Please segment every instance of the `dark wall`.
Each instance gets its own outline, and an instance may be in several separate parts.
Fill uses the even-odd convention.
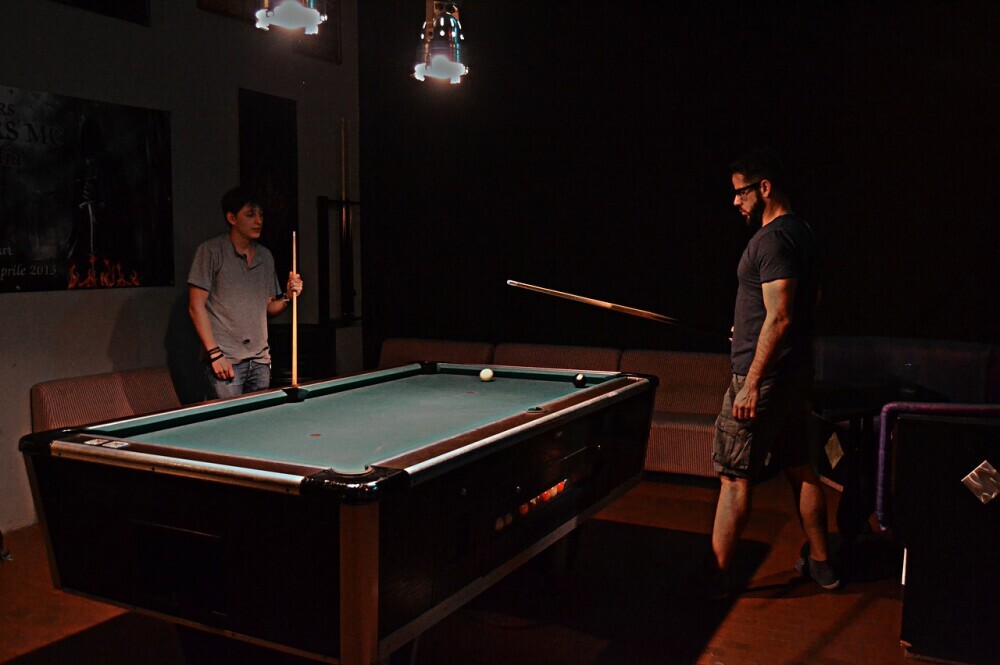
[[[782,155],[791,174],[794,208],[812,224],[825,250],[826,283],[819,333],[1000,341],[1000,309],[993,305],[999,281],[991,230],[1000,220],[1000,144],[995,126],[1000,110],[1000,2],[635,2],[619,5],[591,0],[527,3],[468,0],[461,6],[470,72],[460,87],[417,82],[407,75],[416,56],[424,3],[415,0],[360,3],[361,180],[366,357],[371,364],[383,337],[400,336],[726,350],[724,340],[505,286],[509,278],[666,314],[697,328],[725,334],[731,324],[736,262],[748,236],[733,205],[727,164],[755,145],[768,144]]]

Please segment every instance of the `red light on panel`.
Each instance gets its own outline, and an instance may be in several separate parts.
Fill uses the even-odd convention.
[[[517,515],[521,517],[525,517],[540,504],[546,503],[554,499],[565,490],[568,484],[568,479],[564,479],[519,506],[517,510]],[[514,520],[514,516],[511,512],[497,517],[494,523],[494,530],[498,532],[511,525]]]

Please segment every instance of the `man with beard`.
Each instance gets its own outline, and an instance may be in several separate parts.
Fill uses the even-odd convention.
[[[741,258],[737,272],[739,284],[736,298],[731,356],[733,375],[716,423],[713,461],[721,482],[704,591],[717,598],[728,595],[727,573],[732,565],[736,546],[751,513],[753,485],[768,467],[782,468],[792,487],[808,547],[795,567],[826,589],[838,588],[840,582],[828,559],[826,502],[821,483],[810,465],[806,426],[810,411],[808,401],[813,375],[812,340],[814,329],[814,312],[819,296],[819,253],[815,236],[805,221],[793,214],[778,161],[765,150],[749,154],[731,166],[734,201],[750,228],[757,228]]]

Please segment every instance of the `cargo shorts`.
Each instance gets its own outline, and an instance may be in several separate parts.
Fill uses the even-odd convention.
[[[776,466],[780,468],[798,467],[810,463],[809,424],[811,409],[808,401],[812,381],[809,375],[778,376],[765,379],[760,383],[760,393],[753,420],[737,420],[733,415],[733,401],[745,383],[745,376],[733,374],[715,425],[715,435],[712,458],[716,472],[731,477],[756,481],[766,468]]]

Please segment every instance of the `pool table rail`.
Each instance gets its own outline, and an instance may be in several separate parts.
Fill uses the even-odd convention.
[[[346,473],[335,468],[230,453],[129,440],[163,426],[167,417],[173,427],[269,408],[312,397],[320,397],[411,376],[437,372],[470,375],[478,374],[478,367],[439,363],[420,363],[392,369],[314,382],[294,389],[276,390],[208,402],[199,406],[74,428],[65,428],[24,436],[20,448],[24,453],[45,454],[82,461],[291,494],[326,495],[351,505],[381,500],[386,495],[443,474],[454,467],[492,453],[498,446],[504,448],[631,396],[634,391],[643,390],[648,378],[614,372],[585,371],[588,386],[493,422],[429,444],[397,456],[373,462],[358,473]],[[509,366],[494,366],[497,379],[514,377],[569,382],[578,370],[554,370]]]
[[[404,469],[413,479],[414,483],[442,474],[460,462],[464,463],[487,453],[488,448],[513,445],[542,431],[557,428],[568,421],[627,398],[635,392],[648,389],[644,386],[647,381],[638,377],[625,375],[613,375],[600,385],[556,399],[510,417],[421,448],[396,458],[380,462],[378,466]]]

